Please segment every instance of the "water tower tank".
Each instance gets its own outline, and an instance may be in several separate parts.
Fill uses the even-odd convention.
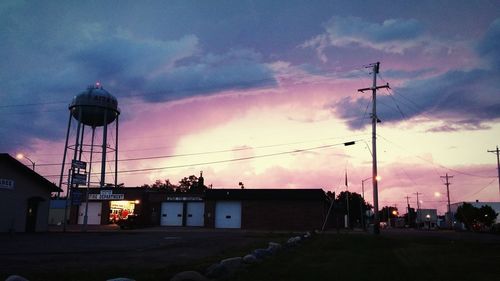
[[[120,113],[117,100],[116,98],[98,84],[94,86],[89,86],[85,91],[74,97],[69,107],[69,109],[73,117],[86,125],[97,127],[109,124],[115,120]]]

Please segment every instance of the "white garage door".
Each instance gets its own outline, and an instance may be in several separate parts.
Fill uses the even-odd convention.
[[[164,202],[163,204],[162,202],[161,213],[161,220],[160,224],[163,226],[182,226],[183,218],[183,203],[181,202]]]
[[[216,202],[215,217],[215,228],[241,228],[241,202],[237,201],[223,201],[219,202]]]
[[[202,202],[188,202],[187,205],[187,212],[186,225],[189,226],[204,226],[204,203]]]
[[[101,223],[101,217],[102,203],[100,202],[88,202],[87,224],[92,225],[100,225]],[[78,224],[84,224],[84,220],[86,204],[85,202],[81,203],[79,209]]]

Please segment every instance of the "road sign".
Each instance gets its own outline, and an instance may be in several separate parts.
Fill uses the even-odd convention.
[[[79,205],[81,204],[82,192],[78,190],[73,190],[71,196],[71,201],[72,205]]]
[[[72,175],[72,182],[73,184],[84,185],[86,184],[87,175],[85,174],[80,174],[76,173]]]
[[[83,161],[76,160],[72,160],[72,168],[84,169],[84,170],[86,169],[86,165],[87,163]]]

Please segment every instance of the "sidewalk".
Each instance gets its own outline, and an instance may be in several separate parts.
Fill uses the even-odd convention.
[[[110,224],[106,225],[87,225],[86,230],[88,232],[115,232],[120,230],[119,226],[115,224]],[[83,225],[66,225],[66,232],[83,232]],[[51,232],[64,232],[64,226],[62,225],[49,225],[48,231]]]

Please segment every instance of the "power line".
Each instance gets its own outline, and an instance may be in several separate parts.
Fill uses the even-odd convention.
[[[253,147],[245,147],[229,149],[210,151],[179,154],[163,155],[158,156],[140,157],[132,158],[118,159],[118,162],[136,161],[145,160],[159,159],[191,156],[204,155],[215,154],[220,153],[241,151],[248,150],[258,149],[292,145],[295,144],[299,144],[327,140],[347,138],[348,137],[333,137],[331,138],[327,138],[314,140],[285,143],[268,145]],[[55,166],[63,164],[61,163],[43,163],[41,164],[37,164],[37,166]],[[366,135],[367,134],[360,134],[352,136],[354,137]],[[114,160],[110,160],[106,162],[114,162]]]
[[[337,143],[335,144],[325,145],[308,148],[300,149],[289,151],[274,153],[253,156],[236,158],[221,160],[204,162],[187,164],[170,166],[159,167],[138,169],[124,170],[118,171],[116,172],[120,174],[125,173],[146,172],[163,170],[170,169],[189,167],[195,166],[216,164],[223,163],[233,162],[263,158],[289,154],[298,153],[308,151],[323,149],[341,145],[345,145],[347,143]],[[44,177],[54,177],[60,175],[47,175]],[[356,140],[353,142],[360,141],[361,140]],[[112,172],[108,172],[105,174],[109,174]]]
[[[416,155],[412,155],[410,156],[415,157],[435,166],[460,174],[473,177],[484,178],[497,178],[494,176],[490,176],[478,175],[465,172],[461,171],[451,168],[445,166],[441,164],[430,161],[422,157]],[[389,143],[393,144],[394,145],[407,152],[409,152],[409,151],[394,142],[379,134],[376,134],[380,137]]]

